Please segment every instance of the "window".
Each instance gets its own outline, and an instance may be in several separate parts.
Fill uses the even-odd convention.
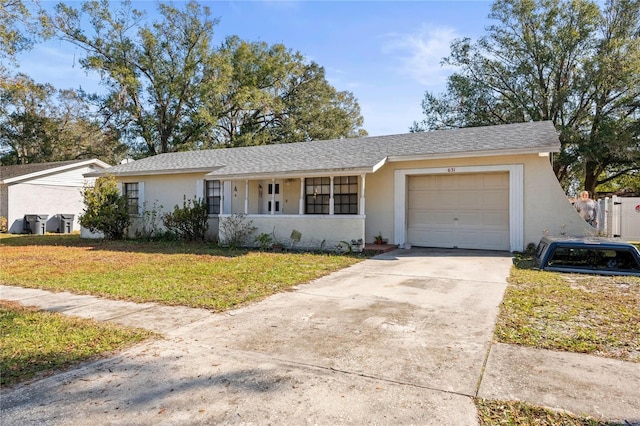
[[[358,180],[356,176],[343,176],[334,178],[334,214],[358,214]]]
[[[331,179],[328,177],[319,177],[305,179],[305,210],[306,214],[329,214],[329,208],[331,189]],[[342,176],[334,178],[334,214],[358,214],[358,180],[357,176]]]
[[[274,194],[273,189],[273,184],[269,184],[268,187],[268,194],[270,195]],[[279,194],[280,192],[280,184],[276,183],[275,186],[275,194]]]
[[[206,181],[206,192],[205,196],[207,205],[208,214],[220,214],[221,192],[221,184],[219,180],[213,180],[211,181]]]
[[[139,187],[138,183],[124,183],[124,194],[126,198],[127,202],[127,210],[130,215],[139,215]]]
[[[280,212],[280,203],[279,201],[275,201],[275,208],[274,212]],[[270,200],[268,203],[268,212],[271,212],[272,206],[272,204]]]
[[[305,179],[305,210],[306,214],[329,214],[330,182],[330,178],[326,177],[318,177],[316,178],[309,178]]]

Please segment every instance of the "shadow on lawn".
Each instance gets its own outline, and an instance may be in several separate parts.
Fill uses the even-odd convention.
[[[0,234],[0,248],[4,246],[11,247],[45,246],[54,247],[70,247],[85,248],[95,251],[104,251],[127,252],[173,254],[187,254],[206,255],[233,258],[261,251],[257,249],[232,249],[218,246],[217,243],[196,241],[192,242],[173,240],[136,240],[132,239],[120,240],[112,240],[80,238],[80,234],[56,234],[52,233],[47,235]],[[362,258],[372,257],[376,252],[361,252],[363,253],[340,254]],[[314,253],[313,251],[289,250],[284,249],[281,253]],[[317,254],[332,254],[329,252],[322,252],[318,251]],[[272,253],[268,251],[264,253]]]
[[[0,235],[0,246],[17,247],[38,246],[86,248],[92,250],[99,250],[125,252],[157,253],[172,254],[207,254],[215,256],[236,257],[247,254],[249,250],[238,249],[234,250],[220,247],[216,243],[206,242],[162,241],[126,240],[109,240],[80,238],[79,234],[11,235]]]

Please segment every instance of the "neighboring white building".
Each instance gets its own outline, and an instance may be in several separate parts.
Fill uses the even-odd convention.
[[[105,170],[111,166],[97,159],[5,166],[0,166],[0,216],[6,217],[8,221],[8,233],[24,233],[24,215],[47,215],[46,232],[59,232],[57,214],[74,215],[73,229],[79,231],[78,215],[83,211],[84,207],[81,191],[86,181],[84,174]]]
[[[210,210],[210,238],[217,238],[221,230],[220,222],[234,213],[244,214],[257,229],[255,235],[267,232],[286,244],[294,230],[302,234],[296,247],[332,247],[340,242],[362,239],[369,244],[378,233],[400,247],[423,246],[520,251],[546,234],[592,235],[593,229],[576,214],[552,171],[549,154],[561,150],[557,132],[551,121],[373,137],[368,137],[161,154],[85,175],[93,177],[108,174],[115,176],[128,198],[133,212],[142,213],[143,208],[170,211],[185,199],[205,198]],[[138,216],[128,232],[133,233],[142,223]]]

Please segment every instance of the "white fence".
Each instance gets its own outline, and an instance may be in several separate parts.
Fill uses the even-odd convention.
[[[623,197],[613,196],[598,200],[599,206],[598,229],[600,234],[610,237],[619,237],[624,240],[629,241],[640,241],[640,197]]]

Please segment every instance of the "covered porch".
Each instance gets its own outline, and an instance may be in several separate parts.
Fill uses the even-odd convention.
[[[347,244],[354,250],[361,250],[364,245],[365,233],[365,174],[337,173],[318,176],[274,176],[249,179],[228,178],[219,180],[219,218],[218,233],[221,240],[225,239],[224,221],[233,215],[243,215],[246,224],[254,228],[253,236],[268,235],[270,241],[280,243],[283,247],[318,250],[344,249]],[[216,196],[215,184],[205,180],[207,201],[215,204],[216,200],[210,198]],[[247,244],[260,245],[257,240]]]

